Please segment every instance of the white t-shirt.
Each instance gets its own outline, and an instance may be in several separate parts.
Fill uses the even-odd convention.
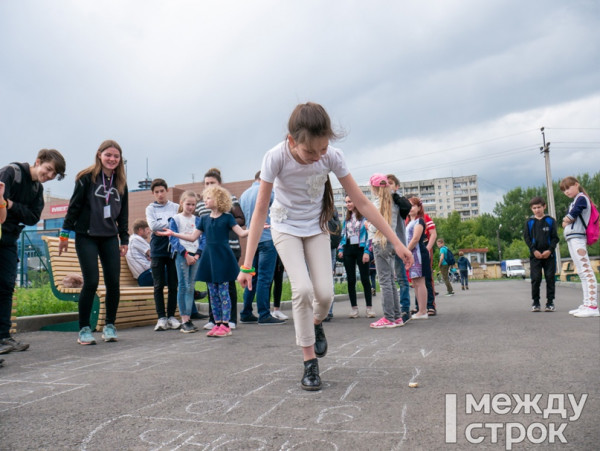
[[[196,221],[197,217],[193,215],[188,217],[184,216],[183,213],[177,213],[173,218],[177,225],[178,232],[182,234],[189,235],[193,234],[196,228]],[[184,247],[187,252],[194,253],[198,252],[199,243],[199,239],[192,242],[183,239],[179,239],[180,244]]]
[[[338,179],[347,176],[349,172],[342,151],[329,145],[326,154],[316,163],[303,165],[297,162],[292,155],[286,140],[268,151],[263,159],[261,170],[261,179],[274,185],[275,197],[270,209],[271,227],[279,232],[302,237],[313,236],[323,232],[319,224],[325,183],[329,172],[333,172]]]
[[[143,238],[136,234],[130,236],[127,254],[126,255],[126,259],[131,272],[136,280],[142,272],[150,269],[151,263],[147,256],[150,250],[150,244]]]

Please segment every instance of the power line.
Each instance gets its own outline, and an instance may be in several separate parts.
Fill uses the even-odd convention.
[[[433,155],[440,153],[445,153],[449,151],[465,148],[487,143],[496,141],[532,132],[533,131],[537,131],[537,129],[531,129],[511,134],[502,136],[476,142],[460,145],[450,147],[425,153],[415,154],[403,157],[398,159],[390,160],[385,161],[368,165],[362,165],[361,168],[371,167],[381,165],[387,164],[399,161],[404,161],[412,159],[419,158],[426,156]]]

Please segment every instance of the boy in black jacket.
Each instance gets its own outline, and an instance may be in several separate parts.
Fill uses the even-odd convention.
[[[529,204],[533,214],[526,222],[524,230],[524,239],[530,250],[530,271],[532,287],[532,296],[533,302],[531,312],[540,312],[540,287],[542,279],[542,268],[546,281],[547,302],[545,312],[554,312],[555,282],[556,266],[555,249],[559,241],[555,219],[545,214],[546,203],[541,197],[537,196],[530,200]]]
[[[5,208],[7,213],[5,222],[1,226],[2,233],[0,240],[0,354],[16,351],[25,351],[30,345],[16,341],[10,336],[12,299],[16,281],[18,260],[17,251],[17,242],[24,225],[36,225],[39,221],[44,206],[43,189],[42,184],[57,177],[60,181],[64,176],[66,165],[63,157],[57,150],[41,149],[38,154],[35,163],[32,167],[27,163],[12,163],[0,169],[0,181],[5,184],[4,199],[0,204],[0,208]]]

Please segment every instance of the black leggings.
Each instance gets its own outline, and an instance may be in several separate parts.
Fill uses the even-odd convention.
[[[90,318],[95,294],[99,284],[99,275],[98,256],[102,265],[106,292],[105,306],[106,310],[106,324],[115,324],[120,295],[120,258],[119,241],[117,236],[107,237],[94,237],[84,234],[76,233],[75,248],[83,274],[83,286],[79,298],[79,328],[90,327]]]
[[[372,306],[372,300],[371,283],[369,275],[369,262],[363,263],[364,248],[354,244],[346,244],[343,249],[343,259],[346,272],[349,297],[352,307],[357,307],[356,286],[356,266],[358,266],[361,280],[363,287],[366,304],[367,308]]]
[[[273,279],[271,285],[273,288],[273,305],[275,308],[279,308],[281,303],[282,294],[282,290],[283,276],[285,270],[283,265],[279,256],[277,256],[277,259]]]

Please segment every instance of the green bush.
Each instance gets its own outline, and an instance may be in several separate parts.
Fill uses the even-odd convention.
[[[38,287],[30,288],[17,288],[15,291],[17,301],[16,304],[17,317],[26,316],[60,313],[77,312],[79,308],[77,302],[59,300],[53,295],[49,282]],[[282,294],[282,301],[287,301],[291,300],[291,287],[289,281],[283,281]],[[334,287],[336,294],[348,294],[347,283],[336,283]],[[243,302],[243,289],[236,283],[238,299],[239,303]],[[202,282],[196,282],[196,289],[202,291],[206,291],[206,284]],[[362,284],[358,281],[357,286],[357,292],[363,292]],[[208,298],[205,298],[199,302],[208,302]]]
[[[71,312],[76,312],[78,309],[78,303],[69,301],[62,301],[56,298],[52,293],[49,283],[37,288],[17,288],[15,291],[17,301],[16,304],[17,317],[24,316],[38,315]]]

